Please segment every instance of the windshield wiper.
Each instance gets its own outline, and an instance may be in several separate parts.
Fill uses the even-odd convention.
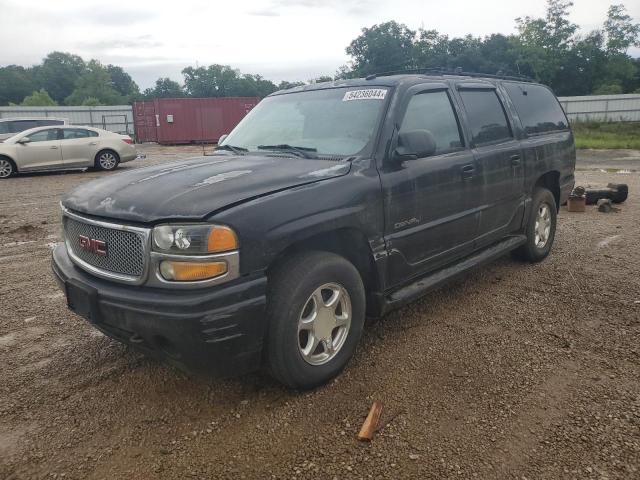
[[[317,149],[310,147],[294,146],[287,144],[278,144],[276,145],[261,145],[257,146],[257,149],[262,150],[279,150],[291,152],[296,154],[304,158],[317,158],[317,156],[310,153],[317,152]]]
[[[243,147],[234,146],[226,144],[224,145],[217,146],[215,150],[227,150],[237,154],[239,154],[243,152],[248,152],[248,149]]]

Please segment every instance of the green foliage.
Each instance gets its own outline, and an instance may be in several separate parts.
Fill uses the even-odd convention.
[[[112,87],[122,96],[127,98],[130,101],[140,97],[140,91],[138,85],[133,80],[130,75],[123,70],[122,67],[113,65],[107,65],[106,70],[109,74],[111,78]]]
[[[46,90],[56,102],[61,103],[74,91],[80,79],[85,72],[87,67],[84,61],[81,57],[69,53],[59,52],[52,52],[45,57],[42,64],[34,69],[36,81],[40,87]]]
[[[577,148],[606,149],[640,149],[640,122],[576,122],[571,125],[573,131]]]
[[[0,67],[0,105],[7,105],[10,103],[19,103],[28,95],[32,92],[37,89],[34,79],[33,71],[20,66],[11,65],[4,67]]]
[[[241,96],[253,96],[264,97],[277,90],[277,86],[272,82],[258,75],[242,74],[237,70],[225,65],[214,64],[207,67],[188,67],[182,70],[185,81],[184,89],[187,94],[194,97],[218,97]]]
[[[413,54],[416,32],[394,21],[390,21],[367,28],[363,28],[361,35],[351,42],[346,51],[353,59],[351,72],[352,76],[365,76],[369,74],[405,68],[414,68]]]
[[[147,99],[160,98],[180,98],[185,96],[183,89],[179,83],[165,77],[166,78],[159,78],[156,82],[155,87],[146,89],[143,93],[143,98]]]
[[[96,60],[92,60],[86,64],[85,71],[77,82],[77,86],[73,91],[65,100],[65,105],[83,105],[86,100],[90,98],[97,99],[101,104],[108,105],[114,105],[127,103],[128,99],[122,95],[114,88],[111,76],[106,68]]]
[[[622,94],[623,92],[622,85],[613,83],[615,84],[602,85],[593,91],[593,95],[607,95]]]
[[[640,87],[640,60],[630,58],[626,52],[629,47],[638,44],[640,25],[634,24],[622,5],[611,5],[602,28],[580,36],[577,25],[569,21],[569,11],[573,4],[565,0],[547,0],[547,9],[543,18],[525,17],[516,19],[517,35],[494,34],[483,38],[470,36],[451,38],[432,29],[422,28],[415,32],[403,25],[393,21],[363,29],[361,35],[350,43],[346,51],[352,58],[351,63],[340,68],[336,75],[341,79],[394,70],[417,68],[439,68],[488,73],[519,74],[529,76],[552,87],[557,95],[587,95],[607,85],[620,85],[623,92],[631,92]]]
[[[19,106],[56,106],[57,104],[50,96],[46,90],[42,89],[33,92],[31,95],[25,97]]]
[[[100,102],[99,98],[93,97],[86,97],[83,101],[81,105],[84,106],[103,106],[104,104]]]
[[[296,87],[305,85],[305,83],[303,82],[294,82],[282,81],[277,87],[278,90],[284,90]]]

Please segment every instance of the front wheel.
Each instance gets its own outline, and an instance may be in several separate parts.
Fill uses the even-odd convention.
[[[294,255],[282,263],[270,276],[267,313],[269,324],[267,339],[267,360],[272,376],[291,388],[310,389],[325,383],[340,373],[354,353],[362,332],[365,316],[365,293],[362,280],[356,268],[344,258],[328,252],[308,252]]]
[[[557,217],[557,208],[555,198],[549,190],[544,188],[537,188],[534,192],[532,200],[532,210],[525,231],[527,238],[526,243],[514,251],[515,256],[521,259],[532,262],[539,262],[545,259],[549,254],[552,247],[555,236]]]
[[[96,157],[95,164],[96,168],[101,170],[108,171],[115,170],[118,165],[120,160],[118,154],[112,151],[100,151]]]

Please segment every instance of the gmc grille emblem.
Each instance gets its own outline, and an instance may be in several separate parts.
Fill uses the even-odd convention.
[[[84,250],[95,254],[101,256],[107,256],[107,245],[105,241],[90,238],[86,236],[79,235],[79,244],[80,248]]]

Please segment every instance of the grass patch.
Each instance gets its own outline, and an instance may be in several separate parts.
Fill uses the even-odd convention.
[[[580,149],[640,149],[640,122],[576,122],[572,124],[572,129],[574,134],[576,147]]]

